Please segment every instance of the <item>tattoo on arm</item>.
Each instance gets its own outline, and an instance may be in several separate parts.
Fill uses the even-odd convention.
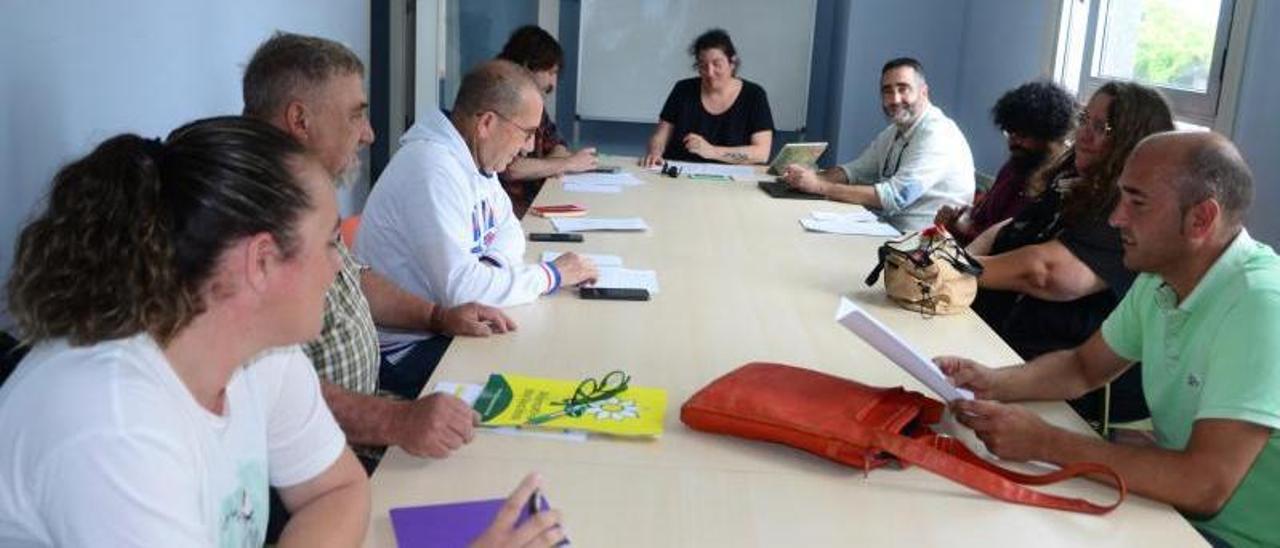
[[[732,162],[736,162],[740,163],[748,160],[748,155],[744,153],[740,152],[731,151],[723,154],[724,158]]]

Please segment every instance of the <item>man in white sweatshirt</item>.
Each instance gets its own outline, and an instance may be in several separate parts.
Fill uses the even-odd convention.
[[[376,182],[365,206],[357,246],[370,265],[410,292],[446,306],[473,301],[494,306],[509,306],[531,302],[541,295],[595,278],[597,270],[590,260],[570,252],[549,263],[524,263],[525,236],[497,177],[518,154],[530,151],[543,111],[543,97],[528,69],[499,59],[478,66],[464,77],[450,117],[431,110],[401,138],[401,146]],[[404,347],[431,334],[385,330],[380,332],[384,354],[393,362]]]

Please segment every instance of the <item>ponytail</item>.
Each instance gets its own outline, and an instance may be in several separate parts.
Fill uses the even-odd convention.
[[[110,138],[85,157],[65,167],[54,177],[44,213],[22,230],[7,290],[11,310],[28,343],[61,336],[78,345],[131,336],[144,330],[164,344],[203,310],[205,287],[222,252],[239,238],[269,231],[288,255],[297,244],[292,225],[311,202],[288,169],[287,158],[302,151],[291,138],[265,123],[234,117],[198,121],[174,131],[166,143],[129,134]]]

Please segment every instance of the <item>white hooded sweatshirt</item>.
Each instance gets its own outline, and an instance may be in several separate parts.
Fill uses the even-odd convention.
[[[525,236],[513,212],[511,203],[495,175],[482,173],[452,122],[438,111],[431,110],[400,139],[401,146],[374,185],[364,209],[355,252],[375,270],[416,295],[448,307],[474,301],[493,306],[509,306],[527,303],[559,288],[560,274],[550,263],[524,264]],[[384,349],[422,338],[422,334],[380,331]]]

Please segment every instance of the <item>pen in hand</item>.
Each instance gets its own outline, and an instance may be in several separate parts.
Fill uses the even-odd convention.
[[[526,504],[527,504],[526,513],[531,517],[537,514],[539,510],[540,489],[535,489],[530,495]]]
[[[540,488],[538,488],[531,493],[527,503],[527,512],[530,519],[534,518],[541,510],[541,505],[544,499],[542,498]],[[567,536],[554,545],[556,547],[570,546],[571,544],[567,537]]]

